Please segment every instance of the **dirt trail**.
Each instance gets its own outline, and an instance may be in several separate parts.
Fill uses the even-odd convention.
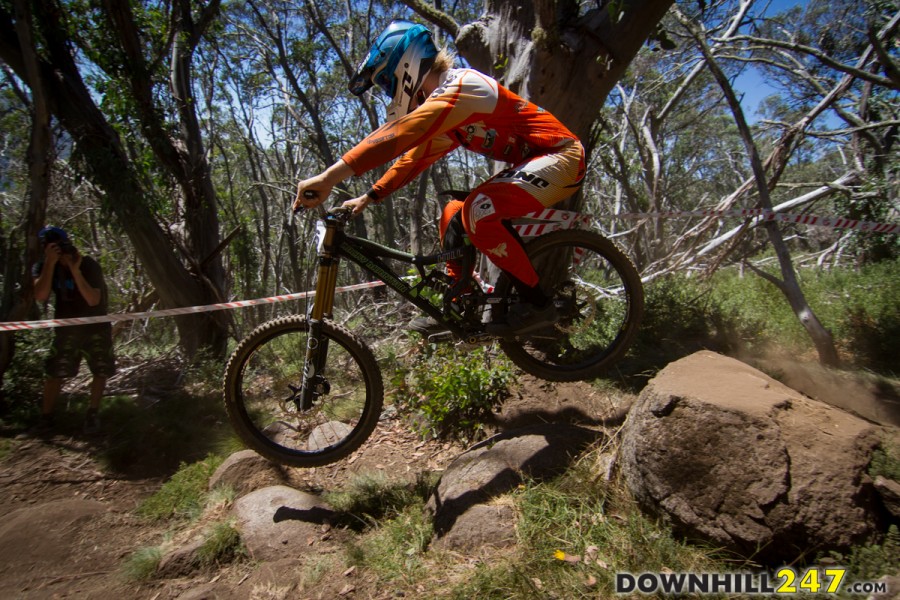
[[[123,562],[137,550],[160,545],[166,537],[168,524],[155,525],[137,516],[135,510],[141,501],[157,491],[166,478],[111,474],[98,459],[107,438],[85,438],[78,435],[56,435],[42,439],[19,435],[10,441],[11,451],[0,463],[0,514],[6,515],[0,527],[0,598],[21,599],[71,598],[88,599],[125,598],[159,600],[189,596],[203,597],[203,589],[213,580],[233,580],[235,586],[248,580],[256,585],[267,569],[243,564],[232,565],[219,572],[198,572],[194,577],[137,584],[123,576]],[[415,478],[418,473],[442,470],[465,449],[458,443],[422,439],[397,418],[384,419],[363,447],[345,460],[327,467],[291,470],[291,483],[300,489],[316,492],[339,489],[358,473],[382,472],[393,478]],[[496,426],[504,429],[538,421],[584,419],[591,415],[608,415],[615,408],[609,398],[585,384],[552,385],[525,377],[497,414]]]

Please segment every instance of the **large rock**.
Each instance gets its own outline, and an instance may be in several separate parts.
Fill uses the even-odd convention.
[[[623,433],[620,462],[627,485],[642,506],[666,517],[679,532],[766,561],[788,560],[812,549],[844,548],[867,540],[876,530],[879,516],[871,482],[865,471],[882,433],[878,427],[838,409],[807,398],[744,363],[709,352],[700,352],[669,365],[648,384],[629,414]]]
[[[330,543],[337,531],[331,529],[335,518],[333,510],[318,497],[286,486],[278,485],[261,488],[238,499],[232,508],[244,544],[253,559],[263,561],[294,557],[304,553],[321,552],[330,548]]]
[[[443,546],[462,550],[477,545],[483,537],[483,515],[503,513],[496,508],[492,512],[478,507],[513,489],[527,478],[539,480],[558,475],[564,471],[575,457],[600,436],[596,431],[571,425],[545,424],[506,432],[482,442],[458,457],[449,465],[434,493],[426,505],[426,510],[434,516],[434,528],[437,538],[447,538]],[[514,538],[494,532],[492,535],[499,545],[505,545]],[[509,518],[508,525],[512,533],[513,521]]]
[[[217,469],[211,477],[208,485],[210,489],[225,485],[231,487],[238,497],[254,490],[272,485],[281,485],[288,481],[283,467],[264,458],[253,450],[245,449],[230,455]]]

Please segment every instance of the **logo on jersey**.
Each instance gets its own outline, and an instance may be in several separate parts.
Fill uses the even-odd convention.
[[[511,169],[500,172],[495,178],[497,180],[512,180],[521,181],[542,189],[547,188],[551,185],[549,182],[533,173]]]
[[[482,148],[487,149],[491,149],[495,142],[497,135],[497,131],[493,129],[489,129],[485,131],[484,140],[482,144]]]
[[[483,194],[479,193],[469,207],[469,218],[471,225],[470,235],[476,234],[477,229],[477,225],[480,219],[493,215],[496,211],[491,198]]]
[[[476,222],[488,216],[495,214],[496,211],[491,198],[483,194],[479,194],[473,202],[471,212],[472,220]]]

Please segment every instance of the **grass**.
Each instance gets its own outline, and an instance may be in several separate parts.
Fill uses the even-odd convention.
[[[185,464],[154,494],[143,501],[136,510],[139,515],[152,521],[160,521],[169,519],[190,520],[198,518],[206,504],[208,480],[224,459],[220,456],[210,456],[202,461],[190,464]]]
[[[215,469],[225,460],[220,456],[212,455],[201,461],[184,465],[154,494],[143,501],[135,511],[138,515],[154,523],[167,523],[172,526],[167,536],[168,540],[157,546],[139,548],[124,561],[122,571],[127,578],[137,581],[147,580],[154,576],[167,547],[171,544],[171,538],[190,539],[198,531],[203,540],[194,557],[195,568],[213,568],[246,558],[247,554],[243,546],[240,534],[233,519],[227,516],[227,510],[235,498],[234,490],[224,485],[209,492],[208,482]]]
[[[151,579],[155,573],[159,565],[162,558],[162,551],[160,547],[142,547],[131,554],[124,562],[122,568],[122,572],[127,578],[133,581],[145,581]]]
[[[596,476],[599,450],[588,454],[563,476],[550,482],[525,484],[495,501],[509,503],[517,515],[517,544],[514,549],[477,551],[474,555],[439,550],[432,546],[433,528],[423,509],[427,497],[408,485],[394,483],[383,477],[366,477],[329,496],[346,510],[377,505],[381,499],[388,499],[392,509],[383,511],[380,519],[369,518],[367,527],[348,545],[344,563],[334,566],[335,570],[351,565],[372,579],[410,597],[466,599],[553,598],[592,598],[612,596],[614,573],[626,571],[725,571],[729,565],[715,550],[689,545],[673,537],[665,526],[643,515],[618,481],[603,481]]]
[[[437,484],[438,476],[432,473],[418,473],[415,482],[393,482],[382,472],[358,473],[341,489],[324,493],[323,498],[330,506],[343,515],[347,525],[354,528],[365,527],[379,521],[396,516],[411,506],[421,505]]]
[[[229,519],[225,521],[211,524],[206,530],[203,543],[198,550],[197,556],[200,567],[213,567],[229,563],[246,556],[246,552],[242,544],[240,534],[233,521]]]

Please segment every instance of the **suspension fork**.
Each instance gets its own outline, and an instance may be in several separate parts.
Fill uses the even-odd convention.
[[[318,267],[314,301],[311,311],[308,316],[309,332],[298,408],[305,411],[312,408],[315,400],[329,391],[329,386],[325,376],[325,368],[328,351],[328,339],[322,335],[324,318],[332,318],[339,261],[339,257],[335,251],[335,239],[339,234],[337,224],[332,221],[326,221],[324,232],[319,232],[323,237],[319,244]]]

